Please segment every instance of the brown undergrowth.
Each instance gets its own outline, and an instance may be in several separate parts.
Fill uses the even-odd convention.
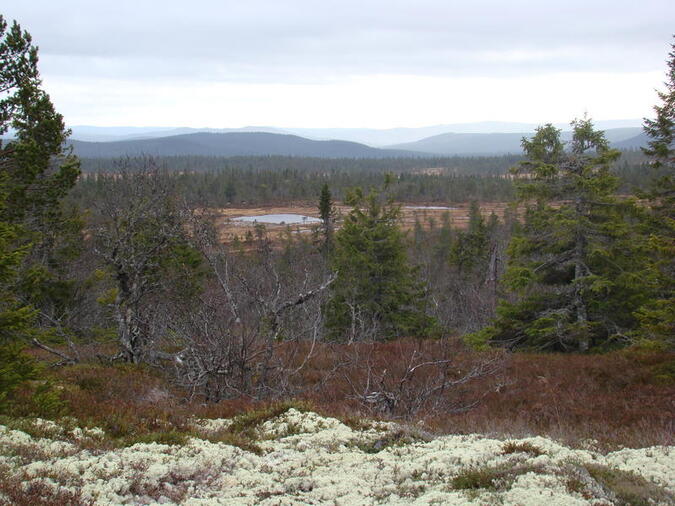
[[[630,349],[601,355],[514,354],[501,361],[500,369],[449,388],[445,412],[426,404],[412,416],[404,417],[371,409],[359,394],[365,388],[398,388],[415,352],[426,359],[446,360],[451,351],[452,366],[443,370],[443,374],[460,378],[477,363],[490,357],[457,346],[450,349],[436,341],[399,340],[395,342],[351,345],[316,345],[309,357],[294,344],[278,350],[281,355],[286,352],[305,365],[287,386],[290,396],[321,413],[339,417],[354,426],[363,417],[399,419],[432,433],[482,433],[500,437],[535,435],[549,436],[572,445],[592,445],[603,451],[621,446],[638,447],[672,443],[675,424],[675,383],[672,376],[662,372],[672,370],[673,353]],[[49,374],[53,383],[59,388],[68,411],[81,425],[102,427],[112,438],[131,442],[170,432],[177,438],[192,431],[190,423],[193,418],[229,418],[255,409],[261,410],[288,400],[283,394],[262,400],[244,396],[208,404],[195,397],[188,401],[186,392],[173,386],[162,372],[148,366],[104,365],[92,362],[53,369]],[[438,370],[423,367],[405,380],[402,388],[412,392],[424,390]]]

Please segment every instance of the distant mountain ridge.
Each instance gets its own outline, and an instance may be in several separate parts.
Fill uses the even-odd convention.
[[[387,147],[393,145],[419,141],[429,137],[447,133],[464,134],[491,134],[532,132],[541,124],[494,121],[484,121],[482,122],[446,124],[422,127],[382,129],[334,128],[284,128],[285,131],[310,138],[321,139],[334,139],[349,140],[362,143],[376,147]],[[604,130],[612,129],[641,128],[641,120],[632,119],[628,120],[609,120],[593,122],[596,128]],[[566,131],[570,127],[569,123],[554,123],[556,127]]]
[[[422,153],[393,149],[380,149],[353,142],[336,140],[326,141],[313,140],[293,135],[261,132],[242,132],[216,133],[201,132],[154,138],[107,142],[90,142],[74,140],[70,141],[76,155],[85,158],[111,158],[142,155],[165,156],[191,155],[196,156],[265,156],[272,155],[332,158],[382,158],[428,156]]]
[[[521,143],[522,138],[532,136],[534,132],[520,132],[516,133],[490,133],[486,134],[468,133],[446,133],[426,138],[416,142],[397,144],[386,147],[393,149],[408,150],[436,155],[483,155],[506,154],[518,154],[522,152]],[[639,127],[632,128],[618,128],[605,130],[606,137],[612,146],[621,149],[635,149],[646,145],[647,138]],[[562,140],[567,141],[571,140],[572,131],[564,131],[561,136]]]
[[[429,137],[416,142],[393,145],[385,148],[376,148],[355,142],[338,140],[314,140],[295,135],[264,132],[231,132],[221,133],[199,132],[184,134],[106,142],[70,141],[77,155],[86,158],[111,158],[142,155],[169,156],[187,155],[198,156],[269,156],[273,155],[330,158],[376,158],[454,156],[487,156],[503,154],[521,154],[521,138],[531,136],[533,132],[505,133],[446,133]],[[612,146],[621,149],[636,149],[647,145],[648,139],[640,128],[618,128],[604,131]],[[562,132],[562,140],[571,140],[571,132]]]
[[[382,129],[366,128],[303,128],[260,126],[247,126],[240,128],[143,127],[107,127],[78,125],[70,126],[73,139],[94,142],[105,142],[162,137],[192,133],[206,132],[215,133],[260,132],[298,135],[312,140],[344,140],[368,145],[372,147],[385,147],[391,145],[414,142],[437,135],[448,133],[466,133],[481,134],[533,132],[538,124],[532,123],[495,121],[484,121],[469,123],[455,123],[418,127],[407,127]],[[598,129],[639,128],[643,121],[639,119],[628,119],[626,120],[602,120],[593,122]],[[565,130],[569,129],[569,124],[556,122],[555,127]]]
[[[85,126],[74,126],[70,128],[72,132],[71,137],[75,140],[91,142],[109,142],[146,139],[204,132],[215,133],[252,132],[283,133],[290,133],[279,129],[268,127],[249,126],[241,128],[222,128],[224,129],[210,128],[174,127],[107,127]]]

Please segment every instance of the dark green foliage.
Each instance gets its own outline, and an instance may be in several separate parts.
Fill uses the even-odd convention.
[[[21,304],[11,290],[16,282],[16,272],[25,254],[26,247],[18,248],[13,246],[16,240],[18,227],[0,220],[0,411],[14,390],[23,382],[35,378],[37,374],[36,363],[22,352],[22,347],[19,343],[32,332],[34,320],[34,311],[31,307]],[[0,209],[5,206],[6,193],[2,193],[2,186],[0,186]],[[4,177],[0,182],[2,184]]]
[[[485,263],[489,254],[489,241],[488,228],[481,214],[478,202],[474,200],[470,204],[469,225],[468,230],[458,232],[449,255],[450,263],[456,266],[461,274],[468,274],[472,269]]]
[[[57,113],[42,85],[37,66],[38,54],[29,34],[21,29],[15,21],[10,28],[0,15],[0,59],[2,63],[0,74],[0,88],[4,93],[0,105],[0,135],[8,133],[13,137],[7,141],[0,141],[0,175],[2,179],[4,205],[0,207],[0,220],[14,226],[14,245],[22,247],[23,256],[12,291],[24,304],[34,307],[36,316],[35,325],[41,329],[43,337],[70,334],[67,321],[79,304],[77,292],[80,287],[68,270],[83,249],[82,236],[83,223],[76,209],[63,207],[63,199],[74,185],[80,173],[78,161],[64,145],[69,134],[61,115]]]
[[[194,434],[183,432],[176,430],[170,430],[168,431],[147,433],[132,437],[127,438],[124,442],[125,446],[130,446],[141,443],[142,444],[154,444],[184,446]]]
[[[63,147],[69,133],[65,128],[63,117],[55,111],[48,95],[41,88],[41,82],[37,68],[38,56],[29,34],[21,29],[16,22],[8,29],[5,20],[0,15],[0,54],[3,64],[0,74],[0,87],[6,94],[0,102],[0,134],[5,134],[12,128],[14,138],[0,147],[2,172],[7,184],[7,205],[2,211],[2,219],[14,222],[26,221],[30,229],[44,234],[60,217],[60,201],[74,185],[79,173],[79,162]]]
[[[320,217],[322,221],[323,235],[323,249],[328,252],[332,250],[334,239],[334,226],[335,214],[336,214],[332,197],[328,184],[326,182],[322,187],[318,205]]]
[[[672,170],[675,163],[675,148],[673,144],[675,139],[675,43],[673,43],[669,54],[667,76],[665,84],[666,90],[658,93],[661,104],[653,107],[656,114],[656,119],[645,119],[644,129],[651,139],[647,147],[642,151],[653,160],[653,164],[657,167],[666,167]],[[666,175],[670,180],[670,196],[672,199],[672,173]]]
[[[0,102],[0,136],[11,130],[14,138],[6,142],[0,141],[0,367],[3,379],[0,383],[0,400],[6,400],[23,381],[36,378],[37,372],[34,362],[21,353],[19,344],[27,338],[36,335],[35,322],[36,311],[29,305],[35,293],[40,293],[39,299],[49,297],[47,286],[52,280],[54,246],[60,231],[61,214],[60,201],[74,184],[79,172],[77,160],[62,150],[68,133],[65,129],[62,116],[56,113],[48,95],[42,89],[37,65],[38,61],[37,50],[28,34],[15,21],[10,28],[0,15],[0,88],[2,95]]]
[[[595,131],[589,119],[572,121],[573,137],[568,149],[564,149],[559,130],[550,125],[538,128],[533,139],[523,139],[523,147],[529,158],[513,170],[521,178],[517,184],[521,202],[528,202],[524,223],[516,232],[509,247],[510,261],[503,284],[520,297],[516,303],[503,302],[497,310],[498,315],[493,325],[468,338],[473,343],[492,343],[510,347],[565,351],[582,351],[626,342],[625,333],[637,325],[633,313],[644,300],[645,294],[638,275],[642,257],[632,232],[633,217],[637,212],[632,202],[617,198],[618,180],[609,169],[620,154],[609,148],[602,132]]]
[[[441,159],[424,161],[432,167],[445,167],[444,172],[439,174],[419,171],[420,159],[410,160],[406,165],[395,163],[393,167],[376,160],[355,160],[349,159],[333,160],[275,157],[234,159],[226,158],[203,159],[199,158],[158,158],[156,163],[167,167],[185,199],[192,205],[203,207],[237,206],[243,204],[285,204],[291,201],[314,201],[324,185],[328,183],[333,201],[343,200],[351,187],[369,188],[380,184],[385,170],[396,170],[396,177],[388,191],[398,201],[427,203],[467,202],[473,199],[484,201],[504,201],[513,197],[513,185],[511,180],[502,176],[510,164],[517,162],[520,157],[506,157]],[[85,172],[74,193],[75,200],[83,208],[90,207],[105,194],[107,182]],[[109,173],[119,170],[115,160],[99,160],[101,172]]]
[[[385,203],[376,191],[364,196],[360,189],[355,189],[348,201],[354,207],[345,219],[342,227],[335,235],[335,247],[332,260],[333,267],[338,276],[331,288],[332,296],[326,307],[326,326],[332,338],[343,340],[392,338],[402,336],[427,336],[435,332],[436,322],[424,313],[424,291],[417,281],[415,271],[408,262],[403,234],[398,225],[400,207],[390,202]]]
[[[28,356],[22,351],[22,347],[14,343],[3,343],[0,347],[0,412],[6,411],[6,404],[10,395],[23,383],[28,380],[36,379],[37,375],[37,369],[35,361]]]
[[[642,275],[643,281],[650,290],[650,299],[635,314],[641,324],[635,335],[639,338],[665,342],[670,348],[675,347],[675,148],[674,144],[675,132],[675,43],[669,54],[666,90],[658,93],[662,103],[654,107],[656,118],[652,120],[646,118],[644,129],[651,139],[649,147],[643,151],[651,158],[656,174],[649,189],[638,195],[648,201],[649,209],[644,215],[642,226],[643,240],[648,252],[646,268]]]
[[[512,464],[502,464],[491,466],[473,466],[461,472],[452,479],[451,484],[453,489],[458,490],[477,490],[481,489],[494,490],[506,490],[510,489],[514,481],[521,475],[528,473],[534,473],[542,471],[541,467],[533,464],[525,463],[516,463]]]
[[[319,202],[319,209],[320,217],[324,222],[328,222],[333,218],[334,212],[332,198],[327,182],[322,187]]]

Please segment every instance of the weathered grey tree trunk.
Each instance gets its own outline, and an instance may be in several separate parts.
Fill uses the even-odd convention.
[[[140,316],[137,302],[137,283],[133,282],[129,283],[127,274],[121,273],[117,277],[119,282],[115,305],[115,310],[118,327],[119,342],[122,348],[122,354],[124,359],[129,362],[136,363],[141,363],[143,356],[143,338],[139,322]]]

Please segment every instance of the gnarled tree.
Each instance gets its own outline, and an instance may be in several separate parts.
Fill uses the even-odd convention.
[[[98,202],[95,229],[96,251],[107,267],[114,281],[114,287],[111,299],[121,350],[119,357],[134,363],[152,359],[157,353],[156,342],[162,331],[166,314],[159,310],[199,291],[192,276],[200,261],[187,245],[186,213],[178,200],[175,188],[175,178],[159,169],[151,158],[139,160],[126,160],[117,172],[106,176],[108,190],[105,197]]]

